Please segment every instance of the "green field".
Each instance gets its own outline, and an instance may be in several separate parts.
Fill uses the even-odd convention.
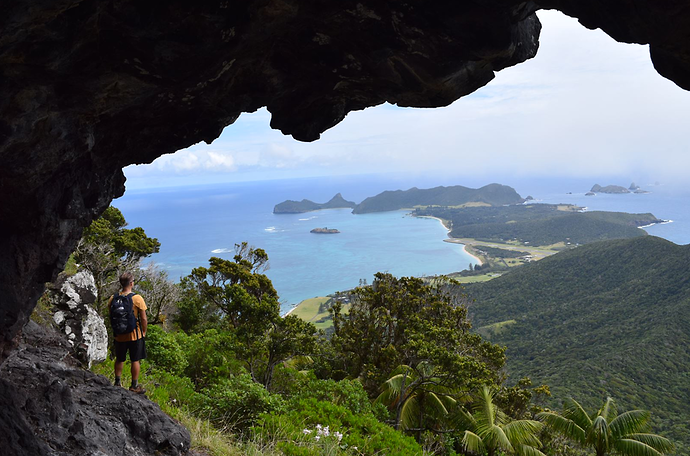
[[[312,322],[318,329],[326,329],[332,326],[332,320],[325,304],[329,302],[332,298],[328,297],[314,297],[300,302],[290,313],[308,322]]]

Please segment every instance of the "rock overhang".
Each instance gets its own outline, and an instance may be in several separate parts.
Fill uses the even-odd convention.
[[[497,71],[532,58],[537,51],[540,25],[534,12],[540,8],[558,9],[577,18],[588,28],[601,28],[617,40],[650,44],[650,54],[657,70],[683,88],[690,89],[690,9],[688,0],[562,0],[526,1],[492,0],[426,2],[281,0],[166,2],[47,0],[37,1],[11,0],[0,23],[0,250],[0,360],[30,313],[46,281],[53,279],[86,226],[124,191],[123,166],[150,161],[200,141],[210,142],[242,114],[266,106],[272,115],[271,126],[302,141],[313,141],[352,111],[387,102],[405,107],[443,107],[487,84]]]

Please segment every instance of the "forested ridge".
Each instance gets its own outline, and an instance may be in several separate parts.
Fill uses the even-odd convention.
[[[529,376],[536,382],[549,384],[553,392],[553,406],[568,396],[580,398],[583,403],[593,406],[610,394],[627,408],[646,408],[654,411],[656,430],[682,443],[679,454],[687,454],[690,446],[690,413],[687,408],[690,398],[690,246],[679,246],[657,237],[646,236],[634,239],[599,242],[579,247],[513,270],[489,282],[468,285],[466,290],[475,301],[470,306],[471,321],[480,332],[490,336],[491,341],[507,347],[507,370],[512,377]]]
[[[476,203],[493,206],[518,204],[524,201],[516,191],[511,187],[494,183],[475,189],[462,186],[451,186],[447,187],[441,186],[429,189],[419,189],[415,187],[407,190],[385,191],[375,196],[369,197],[364,200],[354,208],[353,214],[390,211],[419,206],[437,205],[442,206],[457,206],[472,203]]]
[[[583,244],[603,240],[643,236],[647,233],[638,227],[664,221],[649,213],[639,214],[600,211],[578,212],[575,206],[544,204],[526,204],[521,205],[494,207],[471,207],[465,208],[429,207],[416,209],[414,214],[420,216],[434,216],[450,222],[450,236],[457,238],[469,238],[502,242],[514,240],[535,245],[549,245],[560,243]]]

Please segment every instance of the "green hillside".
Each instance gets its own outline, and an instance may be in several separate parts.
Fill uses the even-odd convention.
[[[561,242],[575,244],[583,244],[596,241],[644,236],[647,232],[637,227],[664,221],[651,214],[631,214],[619,212],[578,212],[578,207],[567,205],[531,204],[527,205],[492,207],[473,207],[460,209],[431,207],[417,209],[414,215],[427,216],[434,216],[451,222],[451,238],[469,238],[493,241],[506,241],[513,240],[534,245],[551,245]]]
[[[518,204],[524,201],[514,189],[508,186],[497,184],[490,184],[478,189],[474,189],[462,186],[438,187],[427,189],[412,188],[408,190],[386,191],[372,197],[368,197],[354,208],[353,214],[390,211],[419,206],[458,206],[468,204],[481,204],[495,206],[513,204]]]
[[[513,270],[489,282],[468,285],[466,290],[476,301],[470,308],[474,327],[495,342],[507,346],[508,370],[513,379],[528,375],[537,383],[549,383],[556,398],[574,396],[592,408],[608,395],[614,396],[622,407],[649,409],[654,413],[656,429],[679,443],[679,454],[690,454],[690,312],[690,246],[680,246],[656,237],[646,236],[633,239],[599,242],[569,250]]]

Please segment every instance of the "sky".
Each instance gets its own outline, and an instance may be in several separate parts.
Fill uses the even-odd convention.
[[[690,168],[690,139],[687,135],[687,119],[690,112],[690,94],[658,74],[652,66],[647,46],[618,43],[600,30],[587,30],[575,20],[555,11],[540,11],[538,15],[543,25],[537,57],[519,65],[500,71],[488,85],[444,108],[418,109],[384,105],[350,113],[344,121],[324,133],[319,141],[303,143],[270,128],[270,113],[264,109],[242,116],[211,144],[200,143],[178,152],[160,157],[151,164],[125,167],[128,189],[318,176],[386,173],[437,175],[443,177],[485,177],[492,182],[506,175],[524,177],[580,177],[619,176],[625,181],[683,181]]]

